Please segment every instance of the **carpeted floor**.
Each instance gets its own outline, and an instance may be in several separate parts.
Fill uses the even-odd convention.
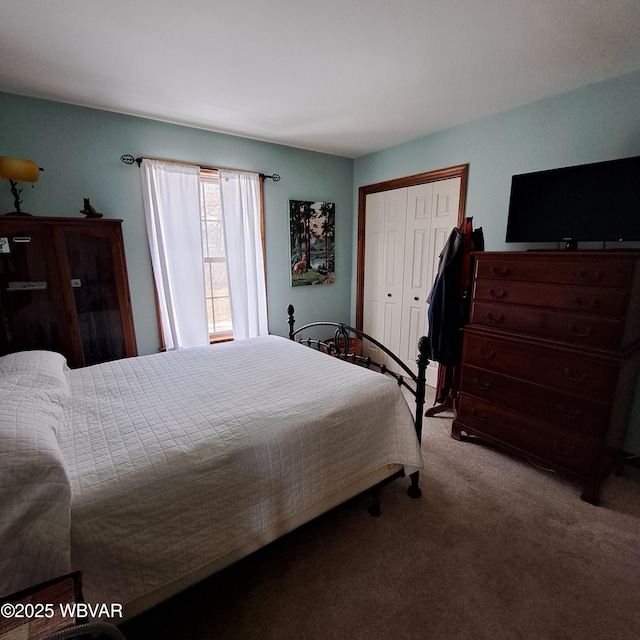
[[[442,639],[630,640],[640,638],[640,482],[629,476],[612,476],[604,487],[600,508],[580,501],[580,487],[551,473],[481,445],[457,442],[449,437],[451,419],[437,417],[425,421],[423,444],[426,469],[421,478],[423,497],[414,501],[405,494],[408,480],[399,480],[383,490],[381,518],[373,518],[366,513],[367,496],[356,498],[209,579],[121,626],[128,640],[281,639],[311,640]]]

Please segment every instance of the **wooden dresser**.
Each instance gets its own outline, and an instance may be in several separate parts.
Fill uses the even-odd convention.
[[[465,328],[458,410],[452,428],[452,437],[475,436],[583,483],[582,500],[598,505],[601,484],[613,467],[616,452],[622,446],[640,363],[640,253],[629,251],[521,251],[475,253],[475,269],[470,324]]]

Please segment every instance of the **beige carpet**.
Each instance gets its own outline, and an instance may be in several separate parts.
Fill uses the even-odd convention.
[[[291,639],[301,640],[346,639],[525,639],[628,640],[640,638],[640,483],[628,476],[612,476],[603,489],[601,507],[594,507],[579,500],[580,488],[548,472],[483,446],[455,441],[449,437],[451,419],[437,417],[426,421],[423,442],[426,470],[422,475],[423,498],[414,501],[406,495],[407,480],[398,481],[383,490],[381,518],[372,518],[366,513],[367,496],[358,497],[162,605],[122,625],[128,640],[149,639]]]

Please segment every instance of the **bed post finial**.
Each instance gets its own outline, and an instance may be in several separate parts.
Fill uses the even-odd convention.
[[[289,304],[287,308],[288,319],[289,331],[289,338],[293,340],[294,327],[295,321],[294,315],[293,315],[295,310],[293,305]]]

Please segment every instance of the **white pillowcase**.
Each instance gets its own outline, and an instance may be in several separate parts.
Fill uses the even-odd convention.
[[[59,389],[69,394],[69,386],[66,374],[68,370],[65,357],[55,351],[33,350],[14,353],[0,357],[0,391],[26,391],[34,389]]]

